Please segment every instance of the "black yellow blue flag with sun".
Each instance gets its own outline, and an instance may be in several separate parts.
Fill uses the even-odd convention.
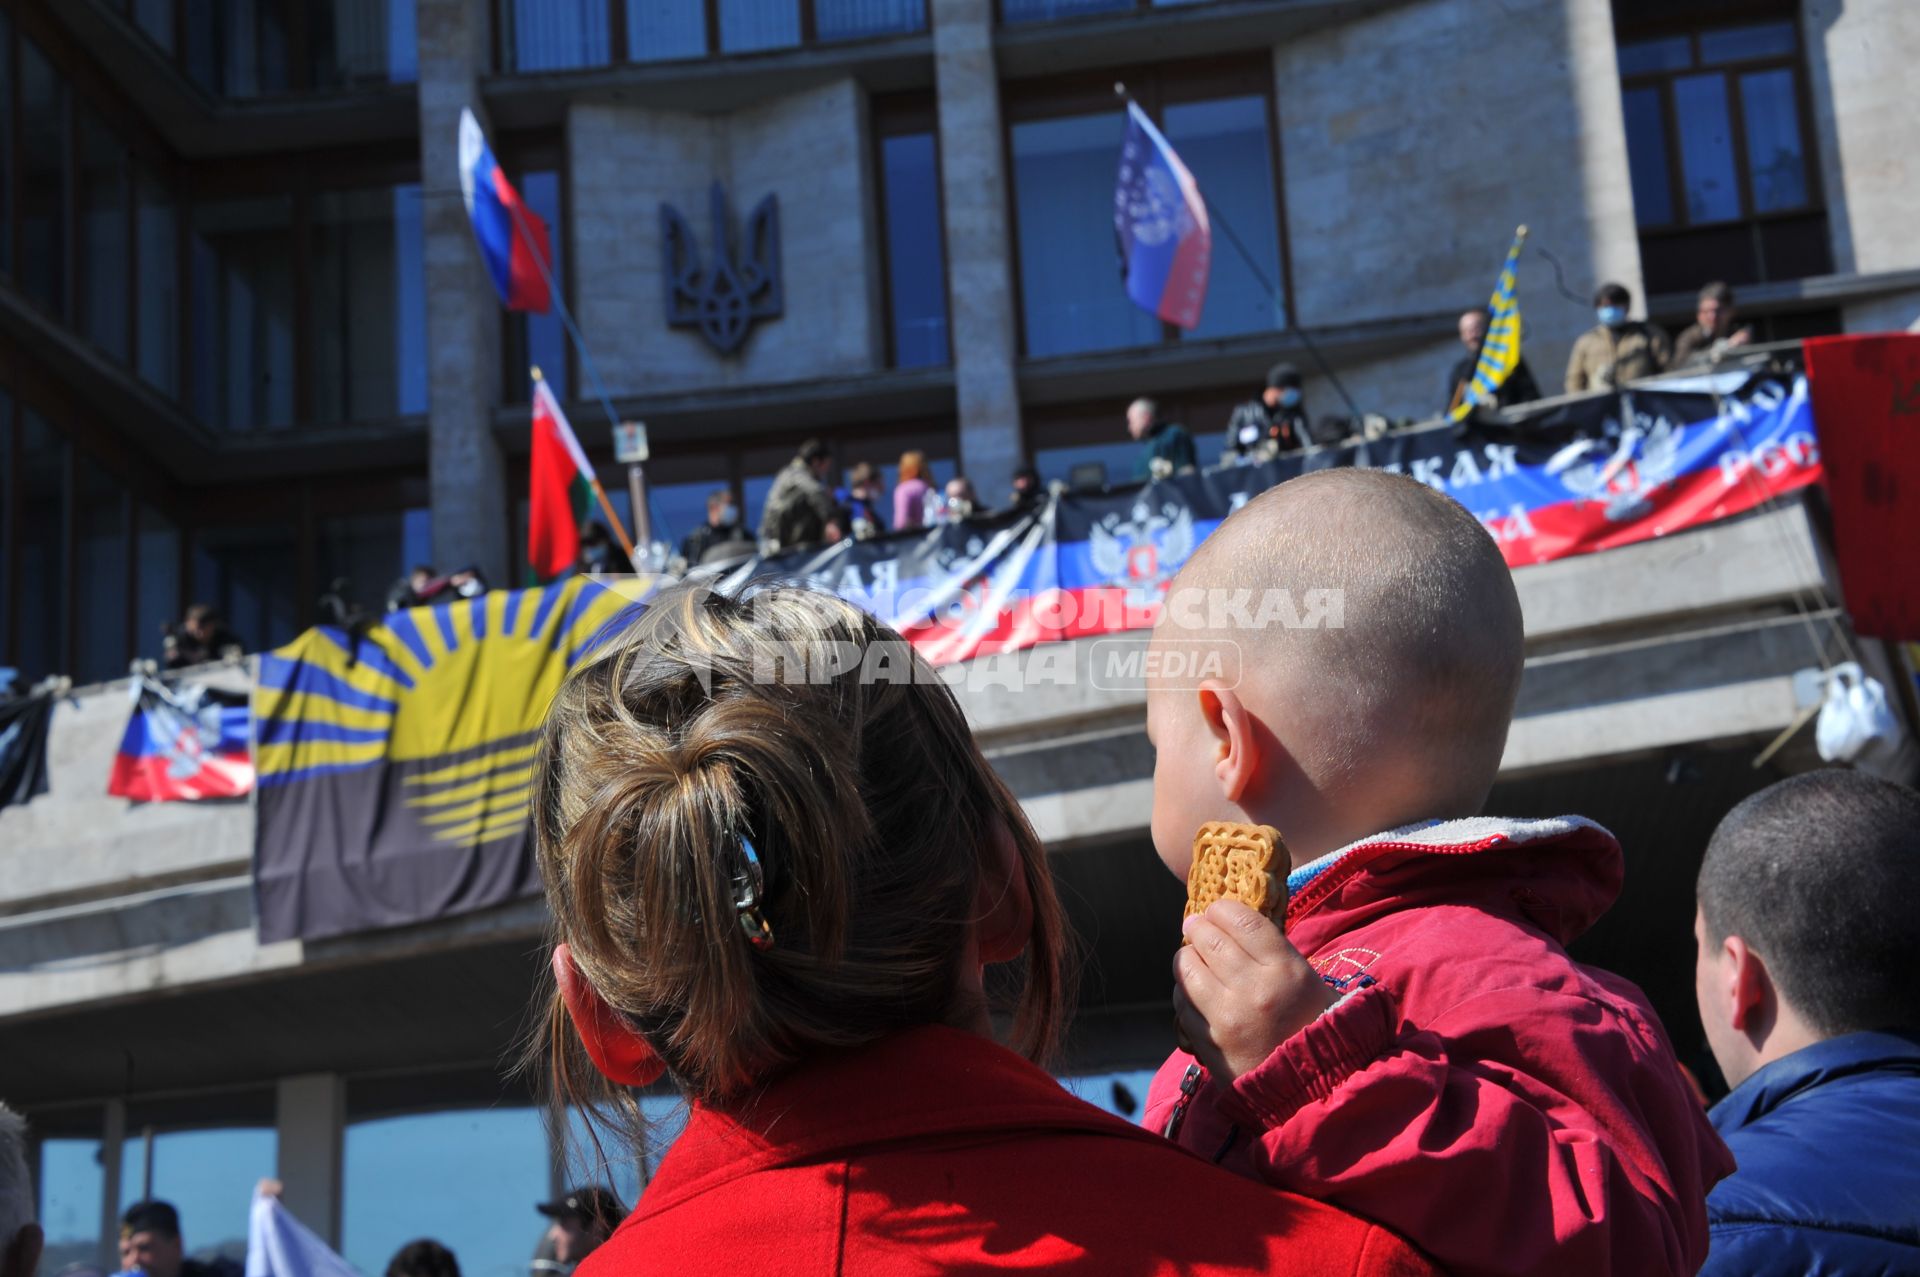
[[[253,701],[257,780],[256,895],[261,941],[315,938],[427,920],[497,905],[539,891],[527,819],[538,729],[566,672],[626,622],[654,589],[651,578],[569,578],[540,589],[505,591],[397,612],[362,634],[319,627],[262,658]]]

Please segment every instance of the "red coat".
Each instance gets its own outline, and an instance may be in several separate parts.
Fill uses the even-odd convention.
[[[579,1277],[722,1274],[726,1277],[819,1277],[823,1274],[912,1274],[1045,1269],[1111,1277],[1163,1274],[1430,1274],[1433,1268],[1392,1234],[1330,1207],[1282,1194],[1210,1167],[1150,1134],[1071,1096],[1044,1072],[983,1037],[946,1027],[924,1027],[804,1068],[778,1080],[742,1115],[698,1106],[632,1215],[579,1268]]]
[[[1161,1131],[1179,1107],[1178,1142],[1242,1172],[1389,1225],[1457,1274],[1694,1274],[1708,1253],[1705,1192],[1733,1169],[1731,1157],[1706,1121],[1651,1007],[1629,982],[1573,962],[1562,947],[1587,929],[1616,898],[1624,875],[1621,848],[1608,832],[1580,818],[1516,822],[1484,818],[1387,835],[1358,844],[1292,895],[1285,915],[1287,936],[1328,981],[1349,994],[1225,1091],[1204,1080],[1192,1102],[1180,1107],[1180,1087],[1192,1057],[1177,1052],[1155,1077],[1146,1122]]]

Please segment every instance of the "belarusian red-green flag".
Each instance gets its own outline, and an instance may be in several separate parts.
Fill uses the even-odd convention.
[[[574,567],[578,559],[581,528],[592,497],[591,481],[592,469],[560,406],[543,378],[534,382],[530,471],[530,503],[528,561],[532,572],[543,580],[551,580]]]

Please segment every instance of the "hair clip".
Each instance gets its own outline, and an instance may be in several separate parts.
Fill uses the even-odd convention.
[[[761,911],[761,899],[765,891],[764,875],[761,862],[751,841],[742,835],[739,839],[744,855],[745,868],[735,878],[735,906],[742,928],[753,947],[760,950],[770,949],[774,942],[772,930]]]

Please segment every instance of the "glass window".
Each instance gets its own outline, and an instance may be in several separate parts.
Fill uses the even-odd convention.
[[[704,56],[707,51],[705,0],[626,0],[628,32],[628,58],[638,62],[662,61]]]
[[[190,1256],[205,1258],[220,1256],[242,1262],[246,1257],[250,1204],[255,1184],[276,1174],[277,1132],[273,1127],[233,1126],[151,1132],[151,1179],[148,1175],[148,1134],[130,1134],[123,1145],[120,1201],[125,1204],[156,1196],[173,1204],[180,1215],[183,1245]]]
[[[177,393],[179,308],[177,221],[171,193],[152,172],[140,171],[136,181],[137,213],[137,343],[139,370],[143,378],[170,397]]]
[[[413,0],[315,0],[307,6],[307,35],[313,88],[326,89],[387,82],[410,82],[417,77]]]
[[[312,216],[312,284],[314,311],[310,336],[315,377],[315,419],[323,422],[382,419],[426,410],[425,310],[419,186],[407,185],[393,188],[327,192],[315,199]]]
[[[719,6],[719,30],[721,51],[729,53],[746,52],[794,46],[800,42],[799,0],[714,0]]]
[[[97,1138],[50,1138],[40,1142],[36,1183],[39,1196],[38,1221],[45,1232],[45,1248],[40,1261],[40,1271],[59,1273],[72,1264],[96,1265],[99,1259],[105,1183],[102,1162],[102,1141]]]
[[[67,582],[68,441],[31,407],[21,415],[21,484],[15,489],[19,500],[16,614],[19,618],[15,656],[23,681],[32,682],[50,673],[67,672]]]
[[[418,1237],[435,1237],[459,1257],[463,1277],[526,1277],[528,1264],[545,1232],[545,1222],[531,1207],[550,1195],[548,1139],[539,1112],[527,1106],[433,1112],[349,1123],[345,1134],[341,1254],[362,1273],[381,1274],[397,1248]]]
[[[944,257],[936,144],[931,131],[883,138],[881,144],[882,183],[894,358],[895,366],[912,367],[946,364],[949,360]]]
[[[20,153],[21,167],[18,194],[20,225],[19,280],[26,293],[57,314],[65,314],[67,298],[66,270],[69,198],[68,91],[65,83],[32,40],[19,40]]]
[[[1033,462],[1045,483],[1057,481],[1073,484],[1076,471],[1082,467],[1097,465],[1102,467],[1104,485],[1117,485],[1131,482],[1144,445],[1138,441],[1126,440],[1118,442],[1036,450]]]
[[[1087,229],[1110,226],[1116,165],[1125,130],[1121,112],[1020,122],[1011,128],[1021,295],[1027,353],[1033,357],[1156,343],[1162,335],[1159,321],[1126,298],[1115,262],[1112,235]]]
[[[175,41],[175,17],[173,0],[133,0],[133,15],[139,28],[163,50],[169,53],[173,53]]]
[[[1155,1071],[1148,1070],[1122,1070],[1064,1077],[1060,1079],[1065,1089],[1077,1097],[1130,1122],[1139,1123],[1144,1116],[1145,1102]]]
[[[239,98],[285,93],[288,86],[288,34],[286,8],[294,0],[187,0],[187,74],[214,94]]]
[[[281,197],[202,204],[193,210],[191,248],[192,407],[201,421],[236,433],[290,425],[294,417],[293,372],[294,339],[290,200]]]
[[[77,609],[77,660],[72,673],[78,681],[101,681],[125,675],[128,658],[126,635],[129,587],[127,496],[118,482],[83,454],[76,469],[76,505],[77,525],[75,590]]]
[[[508,346],[507,381],[511,402],[529,402],[532,385],[526,368],[538,366],[556,394],[564,400],[569,394],[565,330],[556,310],[543,315],[512,311],[503,327]],[[553,279],[556,285],[565,285],[565,240],[558,173],[551,170],[533,170],[520,175],[515,184],[527,207],[546,221],[550,234]]]
[[[134,656],[156,660],[162,657],[164,627],[178,619],[183,610],[180,595],[181,557],[181,534],[178,527],[152,506],[140,505],[137,514]]]
[[[629,1206],[638,1201],[643,1183],[643,1158],[635,1156],[621,1133],[589,1121],[581,1109],[569,1109],[569,1136],[564,1153],[563,1181],[570,1185],[599,1184],[611,1188],[618,1198]],[[649,1097],[642,1097],[643,1113]]]
[[[1746,74],[1740,77],[1748,166],[1755,213],[1767,213],[1804,207],[1809,201],[1805,157],[1802,149],[1793,71],[1784,68]]]
[[[332,590],[337,582],[344,581],[343,600],[376,615],[384,610],[387,590],[410,566],[404,559],[403,515],[397,511],[322,518],[319,522],[317,581],[323,590]]]
[[[79,169],[81,302],[81,330],[96,345],[122,362],[128,357],[128,292],[131,280],[128,155],[119,140],[91,110],[79,112],[80,165]]]
[[[1686,69],[1692,65],[1691,41],[1688,36],[1680,35],[1619,45],[1617,57],[1620,73],[1624,76],[1661,71]]]
[[[12,210],[14,113],[12,40],[10,15],[0,10],[0,271],[12,272],[13,266]]]
[[[1171,105],[1165,108],[1163,130],[1193,174],[1209,206],[1217,210],[1243,239],[1266,279],[1276,285],[1281,277],[1279,240],[1265,99],[1259,95]],[[1231,269],[1213,269],[1199,325],[1189,334],[1197,339],[1285,328],[1286,321],[1281,301],[1259,283],[1241,261],[1235,260]]]
[[[1673,81],[1674,105],[1679,136],[1685,196],[1689,222],[1697,223],[1738,219],[1742,214],[1724,77],[1719,74],[1680,77]]]
[[[1629,165],[1637,224],[1643,227],[1664,225],[1674,220],[1664,112],[1658,87],[1627,89],[1622,97],[1629,149]]]
[[[12,590],[13,524],[10,516],[16,499],[13,490],[15,463],[13,448],[15,427],[13,397],[4,388],[0,388],[0,666],[10,666],[13,657],[10,638],[10,605]],[[0,42],[0,55],[4,55],[5,44]]]
[[[815,33],[820,41],[830,41],[919,31],[925,26],[925,0],[815,0]]]
[[[1002,21],[1009,23],[1043,21],[1131,9],[1135,7],[1135,0],[1001,0]]]
[[[201,528],[193,534],[191,601],[209,604],[220,613],[248,652],[259,652],[286,643],[298,633],[297,578],[297,543],[292,529],[281,524],[247,527]]]
[[[402,551],[402,562],[405,570],[410,571],[415,565],[430,565],[433,560],[433,550],[431,508],[408,508],[403,514]]]
[[[1798,47],[1793,21],[1780,21],[1701,32],[1699,37],[1701,62],[1706,65],[1757,58],[1790,55]]]
[[[605,0],[506,0],[512,6],[509,28],[511,69],[526,72],[604,65],[609,61],[608,6]]]

